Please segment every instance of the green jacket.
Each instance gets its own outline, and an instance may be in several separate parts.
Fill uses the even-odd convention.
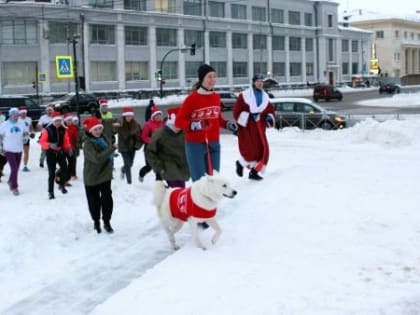
[[[147,160],[155,172],[160,174],[164,180],[174,180],[187,181],[190,176],[188,165],[185,152],[185,140],[183,131],[176,133],[168,126],[164,126],[163,128],[160,128],[153,133],[150,144],[147,146],[146,153]]]
[[[103,135],[114,142],[115,142],[115,139],[116,129],[113,125],[116,121],[117,123],[117,119],[113,118],[113,116],[111,112],[102,113],[101,111],[101,117],[102,125],[104,126]]]
[[[134,120],[128,125],[124,125],[123,119],[120,121],[121,127],[118,128],[118,148],[119,152],[123,153],[128,152],[132,152],[140,149],[143,144],[140,137],[141,133],[141,126]]]
[[[113,153],[115,149],[112,145],[110,140],[104,137],[105,140],[108,146],[104,149],[97,144],[92,141],[93,137],[91,136],[86,136],[83,149],[84,155],[84,162],[83,177],[85,186],[95,186],[108,181],[112,180],[113,164]]]

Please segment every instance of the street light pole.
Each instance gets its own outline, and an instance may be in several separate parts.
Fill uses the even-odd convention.
[[[73,46],[73,68],[75,83],[76,104],[77,115],[79,123],[80,124],[79,102],[79,81],[77,67],[78,69],[77,56],[76,49],[77,39],[81,36],[76,34],[72,36],[74,37],[73,38],[72,42]]]

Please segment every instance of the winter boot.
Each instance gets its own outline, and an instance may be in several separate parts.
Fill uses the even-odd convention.
[[[94,224],[94,228],[97,232],[99,235],[102,231],[101,230],[100,222],[99,221],[95,221]]]
[[[104,228],[106,232],[111,234],[112,233],[114,232],[113,228],[111,226],[109,221],[104,221]]]
[[[122,168],[121,166],[120,178],[123,180],[125,177],[125,170],[124,165]]]
[[[64,194],[66,194],[68,192],[64,185],[60,184],[62,185],[59,185],[59,190]]]
[[[55,196],[53,192],[49,192],[49,200],[55,199]]]
[[[237,159],[236,164],[236,174],[240,177],[244,176],[243,175],[243,167],[239,161]]]
[[[252,168],[249,174],[249,179],[259,181],[263,179],[254,168]]]

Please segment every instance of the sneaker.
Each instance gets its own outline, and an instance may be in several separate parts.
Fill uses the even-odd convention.
[[[54,193],[50,192],[49,195],[49,200],[55,199]]]
[[[102,231],[101,230],[100,222],[94,222],[94,228],[97,232],[99,235]]]
[[[112,227],[109,222],[104,222],[104,228],[107,233],[112,234],[114,231]]]
[[[30,171],[28,167],[26,166],[24,166],[22,170],[24,172],[29,172]]]
[[[125,178],[125,171],[124,167],[121,167],[120,178],[123,179]]]
[[[42,162],[40,162],[39,166],[42,168],[44,168],[44,163]]]
[[[259,181],[263,179],[253,167],[249,173],[249,179]]]
[[[62,193],[65,194],[68,192],[64,185],[60,185],[59,188]]]
[[[243,175],[243,167],[239,161],[237,159],[236,164],[236,174],[240,177],[244,176]]]
[[[16,188],[14,189],[12,189],[12,191],[13,195],[18,196],[20,193],[18,189]]]
[[[141,184],[144,180],[144,176],[143,178],[139,173],[139,175],[138,179],[140,183],[141,181]]]

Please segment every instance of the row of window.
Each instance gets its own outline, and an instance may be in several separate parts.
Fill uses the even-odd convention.
[[[36,63],[32,62],[4,62],[2,70],[2,82],[3,86],[14,85],[28,85],[34,80],[36,68]],[[117,81],[117,64],[113,61],[92,61],[90,64],[90,79],[92,82]],[[125,77],[126,81],[150,80],[149,69],[149,62],[145,61],[125,62]],[[233,62],[233,78],[243,78],[249,76],[249,64],[246,62]],[[166,62],[163,69],[163,77],[166,79],[178,79],[178,62]],[[196,78],[196,71],[202,62],[185,62],[185,74],[186,78]],[[211,62],[212,67],[214,67],[219,78],[227,78],[227,63],[223,62]],[[274,62],[272,74],[276,77],[282,77],[286,76],[286,62]],[[289,62],[290,76],[302,76],[302,68],[303,64],[299,62]],[[267,62],[254,62],[254,73],[267,73]],[[50,79],[52,83],[65,82],[56,78],[55,73],[56,73],[55,62],[50,62]],[[305,72],[307,76],[314,76],[314,63],[306,63],[305,68]]]
[[[404,39],[406,40],[411,39],[409,40],[413,40],[417,39],[417,41],[420,41],[420,33],[417,33],[417,38],[415,35],[416,35],[414,32],[410,32],[410,36],[409,37],[409,32],[405,31],[404,32]],[[385,37],[385,31],[381,30],[377,30],[375,33],[376,37],[376,39],[384,39]],[[400,38],[400,32],[399,30],[395,30],[394,33],[394,35],[396,39]]]

